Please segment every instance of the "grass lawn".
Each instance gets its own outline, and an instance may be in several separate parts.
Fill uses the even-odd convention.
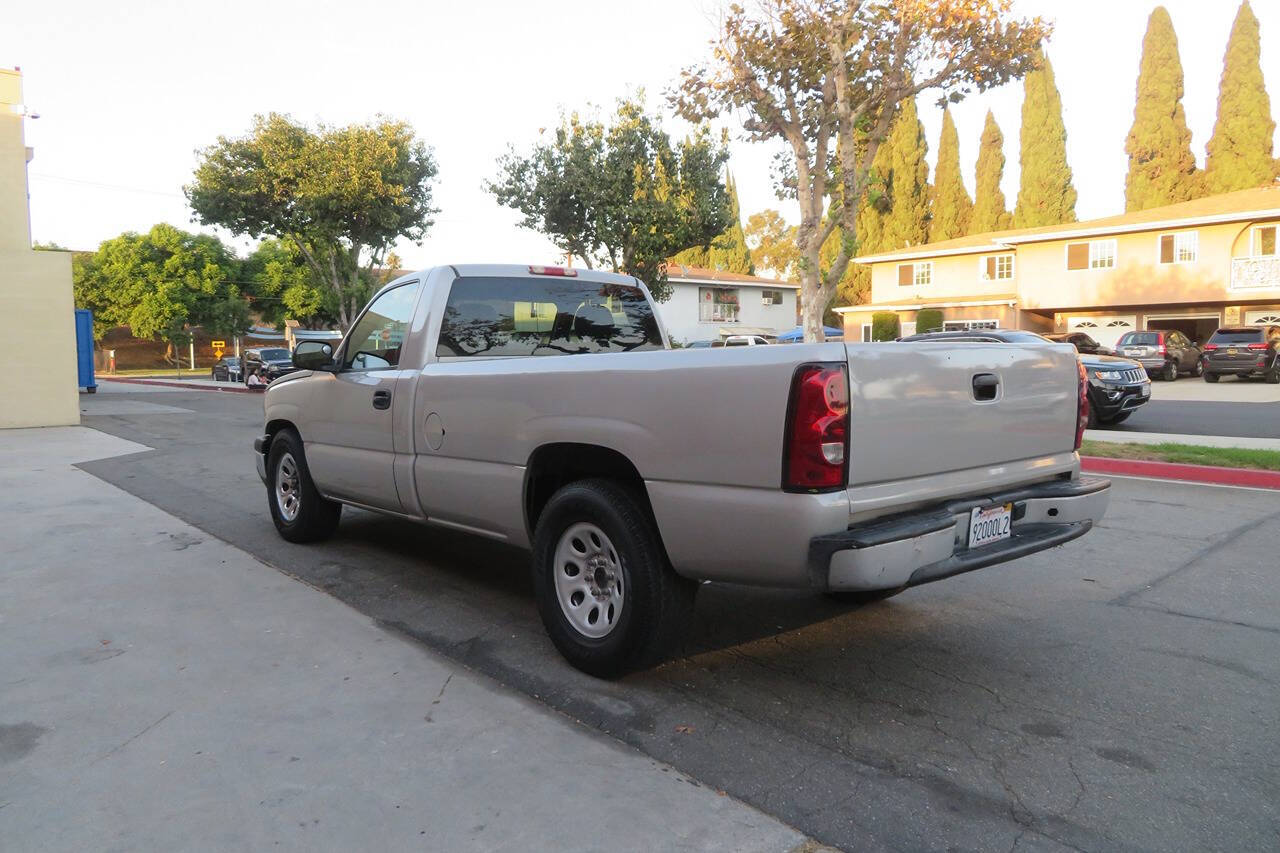
[[[1233,448],[1222,448],[1174,443],[1146,444],[1104,442],[1085,439],[1080,451],[1081,455],[1102,457],[1256,469],[1280,471],[1280,451]]]

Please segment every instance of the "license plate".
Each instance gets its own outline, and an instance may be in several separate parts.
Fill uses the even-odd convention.
[[[1124,353],[1127,356],[1137,356],[1143,354],[1142,350],[1138,348],[1125,348]]]
[[[1140,386],[1139,396],[1144,398],[1150,396],[1150,387],[1146,385]]]
[[[1234,348],[1230,348],[1227,350],[1227,354],[1233,356],[1238,354],[1238,350]]]
[[[970,549],[978,548],[1011,537],[1012,503],[1006,505],[984,508],[976,508],[971,511],[968,545]]]

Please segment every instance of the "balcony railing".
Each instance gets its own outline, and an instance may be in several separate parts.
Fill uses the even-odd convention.
[[[1259,257],[1237,258],[1232,260],[1231,290],[1249,290],[1280,289],[1280,256],[1270,256],[1268,257]]]

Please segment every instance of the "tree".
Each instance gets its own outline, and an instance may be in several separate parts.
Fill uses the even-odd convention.
[[[927,145],[923,124],[919,120],[914,96],[902,100],[899,114],[887,139],[887,147],[890,153],[887,183],[888,209],[882,220],[883,231],[878,250],[893,250],[922,244],[928,241],[930,187],[928,182]]]
[[[665,268],[668,259],[687,248],[707,245],[729,225],[730,209],[727,191],[719,177],[728,158],[727,143],[715,144],[705,123],[674,147],[657,118],[645,114],[643,98],[620,100],[610,125],[573,115],[562,121],[551,143],[537,143],[526,156],[512,150],[498,162],[499,176],[485,186],[500,203],[522,214],[521,226],[544,233],[555,245],[589,266],[600,265],[641,278],[660,302],[670,297]]]
[[[1032,67],[1034,51],[1051,28],[1041,20],[1012,18],[1006,0],[946,0],[930,4],[915,0],[763,0],[749,11],[735,4],[726,13],[709,62],[686,69],[672,103],[686,119],[698,121],[727,112],[745,113],[744,130],[748,140],[780,140],[787,147],[779,191],[797,199],[801,213],[796,240],[801,255],[802,313],[806,341],[822,340],[822,316],[858,247],[857,212],[875,156],[889,131],[896,105],[924,90],[939,88],[946,100],[957,101],[972,90],[982,91],[1020,76]],[[840,250],[828,264],[822,263],[821,248],[836,228],[842,232]]]
[[[186,195],[199,222],[222,226],[235,235],[268,236],[290,243],[329,290],[340,326],[346,329],[366,299],[368,278],[397,239],[422,240],[433,221],[431,184],[438,171],[431,152],[407,123],[381,117],[373,123],[334,127],[320,125],[313,130],[278,113],[256,117],[250,134],[239,138],[219,137],[215,144],[198,152],[200,161]]]
[[[787,224],[779,211],[767,209],[749,216],[744,232],[745,240],[750,250],[753,267],[770,271],[779,279],[789,280],[797,275],[800,256],[795,241],[795,227]]]
[[[727,229],[713,239],[709,246],[695,246],[678,253],[672,260],[686,266],[720,270],[749,275],[755,274],[751,251],[747,245],[741,218],[739,199],[732,175],[728,175],[725,182],[728,198],[730,223]]]
[[[976,167],[975,198],[968,233],[976,234],[1009,229],[1012,224],[1012,218],[1007,209],[1005,197],[1001,188],[1005,158],[1003,151],[1004,137],[992,113],[988,109],[981,137]]]
[[[1197,196],[1198,173],[1182,102],[1184,92],[1183,75],[1176,36],[1169,13],[1163,6],[1158,6],[1151,13],[1143,43],[1133,124],[1126,140],[1125,149],[1129,159],[1129,168],[1126,178],[1126,211],[1135,211],[1189,200]]]
[[[1269,97],[1266,91],[1260,63],[1260,42],[1259,25],[1248,1],[1244,0],[1238,10],[1227,45],[1221,79],[1216,123],[1207,147],[1205,186],[1208,195],[1267,185],[1280,174],[1280,167],[1272,158],[1275,123],[1271,118]]]
[[[244,263],[246,278],[253,282],[257,294],[254,305],[263,321],[278,326],[286,319],[295,319],[308,328],[330,326],[338,321],[340,297],[307,261],[305,256],[293,242],[271,238],[263,240]]]
[[[935,242],[960,237],[969,233],[969,226],[973,211],[973,205],[963,181],[960,164],[958,134],[949,110],[944,110],[934,182],[932,213],[929,232],[929,240]]]
[[[233,336],[247,331],[249,323],[248,299],[254,290],[241,276],[241,265],[230,249],[214,236],[189,233],[166,224],[158,224],[145,234],[129,232],[103,242],[95,252],[73,262],[73,287],[76,306],[94,311],[96,336],[112,326],[127,325],[136,337],[166,340],[175,346],[187,342],[192,326],[201,326],[215,334]]]
[[[922,309],[917,312],[916,321],[918,332],[925,332],[944,329],[944,316],[941,310],[937,309]]]
[[[1020,186],[1013,217],[1013,228],[1027,228],[1075,221],[1075,205],[1077,194],[1072,184],[1072,174],[1066,159],[1066,132],[1063,120],[1061,98],[1056,86],[1052,67],[1047,57],[1041,54],[1038,68],[1027,74],[1024,80],[1024,99],[1022,108],[1020,142]]]

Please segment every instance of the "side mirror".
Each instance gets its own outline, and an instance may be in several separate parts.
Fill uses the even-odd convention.
[[[292,355],[292,362],[295,368],[306,370],[322,370],[331,366],[333,361],[333,347],[326,341],[301,341],[295,348]]]

